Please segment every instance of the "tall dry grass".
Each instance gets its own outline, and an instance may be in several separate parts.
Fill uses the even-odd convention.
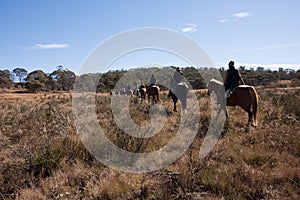
[[[259,113],[259,126],[255,128],[246,126],[247,114],[239,108],[229,108],[230,119],[225,122],[223,134],[212,152],[204,159],[199,159],[198,154],[210,122],[210,98],[204,93],[197,93],[200,111],[200,120],[197,134],[190,148],[175,162],[165,168],[151,173],[135,174],[117,171],[105,166],[98,161],[86,150],[77,134],[73,121],[73,117],[70,94],[34,94],[26,99],[3,96],[0,101],[0,199],[202,199],[300,199],[300,152],[299,145],[300,127],[299,108],[300,92],[294,90],[278,91],[274,89],[267,91],[260,89],[259,94],[260,98]],[[148,139],[139,139],[126,135],[115,124],[110,108],[111,96],[96,96],[97,114],[99,121],[107,136],[112,142],[125,150],[136,152],[150,152],[158,149],[167,143],[177,133],[180,114],[172,112],[172,102],[165,95],[161,95],[162,103],[166,110],[168,119],[160,133]],[[141,125],[149,123],[149,105],[145,102],[139,103],[135,98],[130,101],[130,114],[133,120]]]

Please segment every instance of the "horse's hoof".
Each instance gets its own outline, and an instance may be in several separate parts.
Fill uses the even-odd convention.
[[[254,127],[257,127],[257,124],[256,123],[252,123],[253,128]]]
[[[257,123],[249,121],[248,124],[248,126],[257,127]]]

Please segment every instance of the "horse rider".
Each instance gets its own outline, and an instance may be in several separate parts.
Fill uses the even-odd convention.
[[[152,74],[149,80],[149,85],[150,83],[149,87],[146,88],[146,89],[147,95],[149,90],[152,86],[156,85],[156,82],[157,80],[154,74]]]
[[[184,77],[183,78],[183,74],[179,67],[176,67],[170,66],[175,69],[175,71],[172,78],[172,81],[170,89],[173,90],[177,84],[181,82],[182,81]]]
[[[150,85],[148,86],[151,87],[155,85],[157,80],[156,79],[155,75],[153,74],[152,74],[149,81]]]
[[[131,91],[131,87],[130,84],[128,84],[126,90],[125,94],[126,93],[129,93]]]
[[[228,65],[229,65],[229,69],[226,71],[226,75],[224,81],[225,91],[226,97],[229,97],[232,93],[235,88],[239,85],[239,81],[241,81],[244,86],[245,84],[245,83],[241,75],[237,69],[235,69],[234,62],[235,61],[230,61]]]
[[[138,89],[139,91],[139,87],[137,82],[135,82],[134,85],[134,90],[136,95],[138,96],[138,91],[139,93]]]
[[[139,85],[139,88],[145,88],[145,85],[142,80],[140,87]]]

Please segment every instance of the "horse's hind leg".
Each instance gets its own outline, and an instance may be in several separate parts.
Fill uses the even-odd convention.
[[[253,115],[251,111],[248,111],[248,125],[251,125],[253,122]]]
[[[256,120],[256,116],[254,115],[256,115],[250,108],[246,110],[248,114],[248,126],[251,125],[255,127],[257,126]]]
[[[248,125],[253,125],[251,126],[255,127],[257,126],[257,122],[255,114],[256,113],[250,112],[248,114],[249,119],[248,120]]]
[[[172,97],[173,99],[174,108],[173,109],[174,112],[177,112],[177,108],[176,104],[178,100],[177,98]]]
[[[255,117],[255,115],[252,111],[248,111],[248,125],[252,125],[252,126],[256,127],[257,125]]]
[[[177,112],[176,102],[174,102],[174,106],[173,111],[176,112]]]
[[[255,114],[253,114],[253,119],[252,126],[257,127],[257,120]]]
[[[244,105],[240,105],[242,109],[248,113],[248,125],[252,125],[251,124],[253,121],[253,112],[251,110],[251,106],[248,104]]]
[[[182,110],[186,110],[187,105],[186,102],[186,98],[184,97],[180,99],[181,104],[182,108]]]

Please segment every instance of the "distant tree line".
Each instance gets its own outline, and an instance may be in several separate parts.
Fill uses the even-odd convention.
[[[76,77],[75,73],[67,69],[65,69],[61,66],[58,66],[52,73],[48,74],[40,70],[35,70],[28,73],[27,69],[21,68],[16,68],[12,71],[6,70],[0,70],[0,86],[2,89],[6,88],[10,89],[11,88],[25,88],[28,92],[47,91],[68,91],[72,89],[75,81]]]
[[[97,92],[105,92],[112,91],[121,77],[129,71],[123,69],[121,70],[109,71],[103,74],[97,73],[85,74],[78,76],[73,72],[67,69],[62,66],[58,66],[52,73],[46,73],[41,70],[35,70],[29,73],[26,69],[18,67],[11,71],[7,70],[0,70],[0,89],[5,89],[20,88],[24,89],[28,92],[49,91],[72,91],[76,77],[78,81],[77,84],[83,91],[95,91],[95,87]],[[272,82],[283,80],[291,80],[296,83],[297,86],[300,86],[300,70],[296,71],[292,70],[284,70],[280,67],[278,71],[264,70],[260,68],[256,70],[252,69],[247,69],[242,65],[239,70],[247,84],[255,86],[260,85],[268,85]],[[206,80],[213,77],[213,72],[218,69],[206,68],[185,67],[182,71],[186,80],[187,80],[193,89],[202,89],[207,87],[203,75],[205,76]],[[224,78],[226,69],[220,67],[219,71]],[[167,89],[164,85],[161,89]],[[146,71],[141,73],[147,73],[147,69]],[[199,73],[200,70],[203,73]]]
[[[257,70],[252,69],[248,69],[247,70],[245,66],[240,66],[239,69],[240,72],[245,81],[246,84],[253,85],[253,86],[264,85],[266,86],[273,82],[276,82],[282,80],[291,80],[298,86],[300,86],[299,82],[300,78],[300,70],[296,70],[298,71],[287,69],[289,70],[285,70],[281,68],[280,67],[278,71],[275,70],[273,71],[269,69],[258,68]],[[224,77],[226,71],[222,68],[220,70]]]

